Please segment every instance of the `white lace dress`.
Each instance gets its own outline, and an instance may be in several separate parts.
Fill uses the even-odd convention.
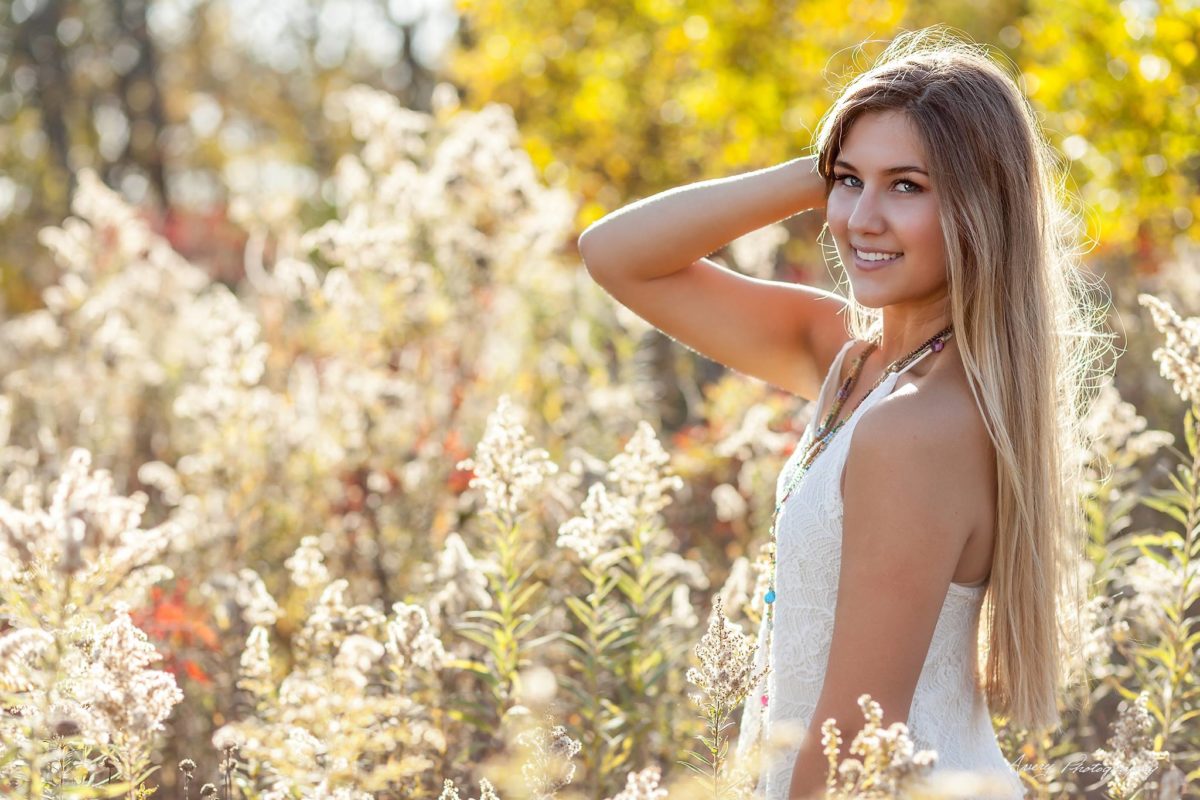
[[[856,423],[874,404],[891,392],[900,376],[932,351],[928,351],[903,369],[886,377],[859,405],[812,464],[782,510],[778,525],[776,593],[770,662],[773,666],[763,686],[756,687],[745,703],[737,748],[740,757],[757,749],[774,724],[784,720],[807,731],[820,696],[831,647],[840,564],[843,511],[840,480]],[[979,681],[976,642],[979,616],[986,585],[968,586],[951,582],[914,694],[906,723],[916,748],[937,750],[935,773],[962,770],[992,774],[1006,790],[985,796],[1013,800],[1025,797],[1019,776],[1001,753]],[[798,745],[774,760],[765,759],[755,793],[766,800],[786,800]],[[841,366],[853,340],[838,353],[822,386],[816,409],[826,414],[841,373]],[[814,414],[798,446],[781,471],[777,484],[776,503],[783,495],[786,482],[819,422]],[[759,630],[756,668],[765,663],[765,619]],[[849,757],[847,739],[842,746],[842,758]],[[765,710],[759,699],[764,692],[769,699]]]

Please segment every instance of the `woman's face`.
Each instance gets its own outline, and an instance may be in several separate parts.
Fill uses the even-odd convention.
[[[833,167],[834,183],[826,203],[826,219],[842,261],[847,268],[855,300],[864,306],[874,308],[930,297],[945,292],[945,253],[936,194],[930,181],[922,144],[903,111],[879,111],[862,114],[850,127]],[[893,260],[878,260],[881,254],[901,254]]]

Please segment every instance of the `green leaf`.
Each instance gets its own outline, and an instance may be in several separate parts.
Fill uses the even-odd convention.
[[[496,685],[498,681],[491,668],[485,663],[469,659],[461,659],[458,658],[449,660],[446,664],[446,668],[457,669],[475,674],[482,678],[492,686]]]
[[[1193,411],[1193,407],[1189,406],[1185,412],[1185,422],[1184,426],[1185,438],[1190,455],[1195,459],[1200,451],[1200,447],[1197,442],[1197,419]]]
[[[600,730],[605,733],[608,734],[618,731],[626,726],[627,720],[623,717],[610,717],[600,726]]]
[[[481,714],[476,714],[468,713],[459,709],[451,709],[446,713],[453,721],[466,723],[475,729],[488,730],[494,721]]]
[[[463,613],[463,619],[482,619],[493,623],[498,627],[502,627],[507,624],[507,620],[498,612],[487,610],[470,610]]]
[[[582,601],[576,597],[567,594],[565,601],[569,609],[588,630],[592,630],[595,626],[595,618],[592,609]]]
[[[599,590],[595,601],[598,606],[618,585],[619,580],[618,576],[608,575]]]
[[[600,700],[601,707],[613,717],[624,719],[626,715],[624,710],[607,697],[601,697]]]
[[[521,620],[514,629],[514,635],[517,639],[521,639],[526,634],[535,628],[550,610],[548,607],[543,607],[533,614]]]
[[[551,631],[551,632],[527,641],[526,644],[529,649],[536,649],[564,635],[559,631]]]
[[[141,773],[135,780],[135,784],[140,786],[148,778],[153,774],[161,769],[161,765],[153,765]]]
[[[569,644],[576,648],[581,653],[587,655],[591,655],[591,647],[583,640],[578,636],[572,633],[566,632],[560,632],[561,638]]]
[[[601,651],[618,650],[623,649],[632,641],[636,640],[636,631],[628,627],[622,627],[611,632],[598,640],[598,646]]]
[[[1200,709],[1190,709],[1175,719],[1175,724],[1182,726],[1187,720],[1197,717],[1200,717]]]
[[[1187,518],[1186,511],[1174,497],[1174,493],[1170,493],[1169,497],[1162,495],[1155,497],[1146,497],[1142,498],[1142,504],[1167,515],[1186,526],[1187,522]]]
[[[530,577],[540,565],[538,560],[534,557],[528,564],[518,577],[514,585],[521,585],[526,583]],[[520,560],[525,561],[533,546],[532,544],[523,550],[520,556]],[[540,582],[534,582],[534,586],[541,586]]]
[[[134,785],[132,782],[128,781],[105,783],[102,787],[98,785],[90,787],[85,787],[90,789],[93,797],[110,798],[115,798],[127,795]],[[94,794],[96,789],[102,789],[102,793],[98,795]]]
[[[1190,497],[1192,490],[1191,484],[1194,482],[1194,477],[1189,470],[1180,470],[1183,476],[1182,480],[1173,473],[1169,472],[1166,473],[1168,478],[1179,493],[1180,497]]]
[[[1140,693],[1140,692],[1132,690],[1118,683],[1114,683],[1113,685],[1122,697],[1132,702],[1136,701]]]
[[[661,664],[658,665],[648,677],[648,682],[651,684],[655,684],[662,679],[672,666],[670,662],[664,660]]]
[[[477,643],[491,651],[501,642],[494,633],[486,633],[479,631],[467,629],[460,629],[457,634],[468,640]]]
[[[1175,548],[1181,548],[1184,544],[1184,538],[1176,531],[1167,531],[1159,533],[1134,535],[1130,540],[1129,544],[1136,547],[1149,546],[1153,546]]]
[[[621,574],[618,580],[618,587],[628,600],[636,606],[640,607],[644,600],[642,589],[628,574]]]
[[[1144,546],[1138,546],[1138,550],[1146,557],[1151,559],[1169,570],[1173,570],[1175,567],[1173,559],[1166,555],[1161,554]]]
[[[514,600],[511,609],[513,613],[518,612],[538,590],[542,588],[543,584],[536,582],[523,588],[518,594]]]

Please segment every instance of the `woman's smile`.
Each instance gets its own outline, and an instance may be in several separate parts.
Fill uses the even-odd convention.
[[[889,253],[885,251],[878,251],[853,248],[854,256],[853,260],[856,267],[866,271],[877,270],[895,264],[903,258],[903,253]]]

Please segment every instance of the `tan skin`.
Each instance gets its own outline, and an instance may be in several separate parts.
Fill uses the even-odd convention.
[[[843,736],[842,758],[863,722],[856,697],[867,692],[884,708],[883,725],[906,720],[930,640],[950,583],[974,584],[990,572],[996,490],[993,448],[967,383],[955,337],[940,352],[931,354],[899,378],[892,392],[872,406],[854,428],[842,480],[844,503],[842,563],[830,658],[823,689],[793,769],[790,797],[799,799],[821,793],[827,765],[820,744],[820,722],[833,716]],[[720,363],[813,401],[847,336],[842,297],[813,287],[749,278],[702,257],[740,235],[803,210],[825,206],[824,187],[811,159],[797,159],[784,165],[664,193],[615,212],[584,232],[579,246],[590,273],[617,300],[678,341]],[[882,169],[920,157],[919,149],[892,146],[905,140],[893,119],[862,127],[850,160],[860,172],[829,195],[826,211],[831,231],[856,242],[905,251],[905,258],[891,274],[850,271],[857,298],[884,310],[884,345],[870,356],[838,418],[849,415],[889,362],[911,351],[947,324],[944,280],[939,283],[918,203]],[[843,361],[843,378],[866,344],[858,341]],[[842,150],[850,149],[853,127]]]

